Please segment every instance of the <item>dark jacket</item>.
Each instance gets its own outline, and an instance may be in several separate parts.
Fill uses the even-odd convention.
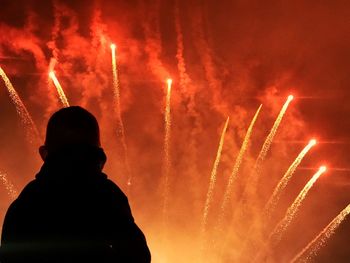
[[[150,262],[150,253],[144,235],[135,223],[131,213],[127,198],[121,190],[101,172],[105,159],[102,149],[91,147],[70,147],[48,157],[36,178],[26,186],[17,199],[12,203],[7,212],[3,226],[1,250],[1,263],[24,262],[51,262],[135,262],[146,263]]]

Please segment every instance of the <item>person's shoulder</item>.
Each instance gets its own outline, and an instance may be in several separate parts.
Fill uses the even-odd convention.
[[[111,180],[106,178],[104,181],[105,183],[105,190],[107,194],[107,199],[109,204],[113,205],[113,207],[117,208],[118,206],[119,210],[119,211],[123,211],[123,214],[127,215],[132,218],[131,212],[127,196],[124,193],[118,185]]]
[[[127,198],[126,196],[119,186],[111,180],[107,178],[105,181],[105,185],[107,190],[115,195],[119,196],[119,197],[127,200]]]
[[[22,209],[28,207],[28,200],[31,199],[32,199],[33,193],[35,193],[37,190],[38,181],[34,180],[30,182],[29,182],[19,194],[15,200],[11,203],[8,209],[7,214],[12,214],[17,212],[14,212],[19,210],[17,209]]]
[[[17,199],[22,199],[28,197],[30,195],[36,194],[40,189],[41,189],[39,180],[37,179],[33,179],[35,180],[30,181],[23,189],[20,193]]]

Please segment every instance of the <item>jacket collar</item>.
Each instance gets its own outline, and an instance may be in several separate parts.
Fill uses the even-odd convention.
[[[60,148],[62,149],[53,153],[49,153],[43,164],[40,171],[36,176],[37,179],[45,178],[58,179],[70,179],[68,180],[80,179],[88,177],[94,177],[97,175],[101,175],[103,167],[106,161],[106,156],[102,148],[86,145],[71,145]]]

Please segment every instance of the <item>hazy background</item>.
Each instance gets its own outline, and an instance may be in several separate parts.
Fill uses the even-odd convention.
[[[236,188],[240,192],[264,141],[279,111],[289,94],[295,95],[264,163],[259,192],[262,199],[267,198],[280,178],[301,149],[314,137],[320,142],[303,161],[299,169],[287,188],[274,217],[276,223],[308,180],[322,163],[330,168],[313,187],[274,256],[277,260],[290,258],[301,249],[334,217],[346,206],[350,199],[349,169],[350,129],[350,73],[350,7],[348,1],[217,1],[211,0],[157,1],[24,1],[2,0],[0,4],[0,65],[8,75],[39,129],[42,143],[46,124],[50,115],[62,106],[47,74],[50,69],[54,69],[71,105],[82,105],[96,115],[101,125],[103,146],[108,156],[106,174],[125,190],[126,174],[120,140],[116,134],[117,124],[113,99],[110,43],[115,42],[117,46],[121,94],[121,105],[133,181],[129,198],[135,219],[146,234],[155,262],[163,262],[166,256],[170,262],[192,262],[197,258],[199,230],[205,197],[221,131],[227,116],[231,119],[225,141],[212,208],[209,214],[209,227],[213,229],[226,184],[246,130],[257,108],[262,103],[263,107],[253,133],[252,140],[240,173]],[[33,178],[41,164],[37,150],[39,143],[29,143],[2,80],[0,81],[0,171],[6,173],[18,192]],[[172,107],[170,198],[168,240],[162,243],[161,210],[165,83],[167,77],[173,78]],[[4,186],[0,186],[0,216],[2,219],[11,201]],[[228,241],[232,250],[242,237],[231,234]],[[225,255],[219,260],[213,256],[214,261],[230,262],[230,255]]]

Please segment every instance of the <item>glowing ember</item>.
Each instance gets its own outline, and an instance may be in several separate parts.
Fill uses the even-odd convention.
[[[326,226],[308,245],[290,261],[291,263],[298,262],[309,262],[315,256],[316,256],[318,251],[324,246],[327,241],[334,233],[339,226],[348,215],[349,215],[350,211],[350,204],[345,208]]]
[[[39,133],[37,128],[32,118],[24,104],[4,71],[0,66],[0,75],[4,81],[8,92],[10,97],[16,108],[17,114],[18,114],[23,125],[26,129],[28,139],[33,143],[35,141],[39,139]]]
[[[292,164],[290,166],[276,187],[272,195],[266,205],[265,208],[264,214],[268,217],[270,217],[273,212],[274,211],[282,193],[291,178],[305,156],[309,151],[316,143],[316,139],[312,139],[299,154]]]
[[[56,88],[59,95],[59,97],[64,107],[69,107],[69,103],[65,94],[54,72],[52,71],[50,71],[49,74],[49,76],[52,80]]]

